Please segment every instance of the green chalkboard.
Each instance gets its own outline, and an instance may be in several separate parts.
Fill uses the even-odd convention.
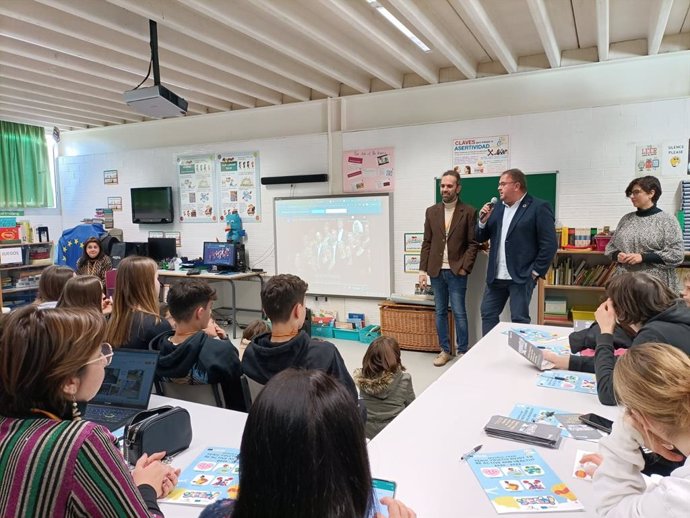
[[[489,177],[483,176],[461,176],[461,183],[462,187],[461,194],[461,200],[478,210],[493,197],[498,197],[498,193],[497,189],[499,176],[493,176]],[[549,202],[555,214],[556,213],[557,195],[556,191],[557,183],[557,171],[549,172],[527,173],[527,189],[529,194],[535,197],[543,199]],[[437,203],[441,201],[440,190],[440,178],[435,178],[435,198]]]

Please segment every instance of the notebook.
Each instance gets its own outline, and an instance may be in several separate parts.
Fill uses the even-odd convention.
[[[543,354],[543,349],[529,341],[519,334],[511,330],[508,335],[508,344],[521,355],[527,359],[541,370],[548,369],[554,367],[554,364],[544,359]]]
[[[484,427],[485,433],[490,436],[552,448],[558,448],[562,439],[560,428],[547,424],[522,421],[507,417],[494,415]]]
[[[115,349],[111,364],[105,368],[105,377],[100,389],[96,396],[90,401],[85,410],[84,419],[98,423],[106,427],[111,431],[117,430],[129,421],[134,415],[148,407],[158,359],[158,352],[152,351],[125,349]]]

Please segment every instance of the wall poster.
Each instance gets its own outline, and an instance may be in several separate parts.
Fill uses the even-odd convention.
[[[650,144],[638,145],[636,148],[636,176],[655,175],[659,175],[661,168],[661,146],[655,142]]]
[[[354,192],[358,193],[373,192],[392,192],[394,188],[394,147],[383,147],[366,149],[343,151],[343,193]]]
[[[190,222],[216,222],[218,218],[215,206],[215,197],[213,177],[215,165],[213,155],[198,155],[194,156],[177,156],[177,165],[180,201],[179,214],[179,221]]]
[[[508,135],[485,137],[469,137],[457,138],[453,140],[452,167],[458,167],[458,172],[462,175],[475,175],[498,174],[510,168],[510,152]]]
[[[673,142],[666,142],[663,146],[663,152],[662,171],[665,176],[678,176],[685,175],[688,171],[688,140],[680,140]]]
[[[261,220],[260,203],[259,160],[259,152],[237,152],[217,154],[219,196],[220,194],[219,215],[220,220],[224,221],[227,215],[237,211],[244,222]]]

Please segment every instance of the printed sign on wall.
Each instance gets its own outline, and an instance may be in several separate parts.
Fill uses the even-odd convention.
[[[343,192],[354,192],[358,193],[373,192],[392,192],[394,187],[394,147],[389,147],[344,151],[343,156]]]
[[[212,155],[205,155],[201,156],[177,156],[177,163],[180,201],[180,210],[179,221],[190,222],[216,222],[218,218],[215,209],[215,196],[213,178],[215,163]]]
[[[452,165],[458,168],[458,172],[462,175],[474,175],[497,174],[509,169],[510,160],[509,135],[501,135],[501,136],[457,138],[453,140]]]
[[[239,214],[243,221],[260,221],[259,152],[234,152],[217,154],[217,163],[219,174],[218,180],[220,199],[220,212],[219,217],[222,222],[227,216],[235,211]]]

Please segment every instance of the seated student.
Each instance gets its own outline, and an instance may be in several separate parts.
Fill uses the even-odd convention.
[[[367,412],[367,418],[365,429],[367,438],[372,439],[415,399],[415,395],[410,374],[406,372],[401,362],[400,348],[397,340],[391,337],[382,336],[375,339],[368,348],[362,361],[363,367],[355,371],[354,376],[355,381],[361,392]]]
[[[262,320],[255,320],[246,326],[243,332],[242,339],[240,343],[239,352],[240,359],[242,359],[245,350],[254,338],[262,334],[270,332],[270,328],[266,322]]]
[[[41,309],[51,308],[55,307],[64,287],[65,283],[76,275],[73,269],[66,266],[50,265],[43,270],[39,279],[38,294],[35,304]]]
[[[138,256],[130,256],[123,259],[118,267],[112,314],[109,322],[107,338],[114,348],[120,347],[136,349],[147,349],[150,341],[156,336],[172,329],[168,321],[160,318],[159,311],[158,296],[159,286],[156,262],[150,258]]]
[[[265,313],[271,321],[272,330],[256,337],[247,348],[242,359],[242,369],[246,376],[263,385],[274,375],[289,367],[321,370],[341,381],[351,393],[354,399],[358,397],[355,385],[338,350],[332,343],[320,340],[314,340],[304,331],[299,331],[304,322],[306,311],[304,304],[308,284],[298,277],[290,274],[280,274],[272,277],[265,283],[261,291],[262,306]]]
[[[137,517],[162,516],[155,499],[167,495],[175,486],[180,471],[161,463],[163,452],[140,458],[131,474],[108,429],[94,423],[80,419],[77,402],[89,401],[99,390],[112,354],[109,344],[104,343],[105,320],[99,311],[79,309],[40,309],[29,306],[14,311],[7,317],[0,341],[0,513],[3,518],[34,517]]]
[[[682,297],[686,304],[690,307],[690,273],[685,273],[682,278]]]
[[[659,279],[645,273],[623,273],[611,279],[607,284],[606,288],[608,299],[600,305],[595,314],[596,319],[602,333],[598,334],[594,358],[580,358],[580,370],[590,370],[582,367],[593,364],[596,375],[598,396],[601,403],[607,405],[616,405],[612,375],[617,358],[614,353],[613,334],[617,322],[632,329],[636,333],[631,349],[640,344],[648,342],[658,342],[677,347],[690,355],[690,308]],[[544,352],[544,358],[554,363],[556,368],[575,370],[568,356],[560,356],[550,352]]]
[[[89,237],[84,243],[82,256],[77,260],[77,275],[92,275],[97,277],[101,282],[104,290],[106,285],[106,281],[105,277],[108,270],[112,269],[112,263],[110,257],[106,254],[102,248],[100,240],[96,237]]]
[[[640,473],[645,463],[639,447],[645,446],[668,459],[679,460],[690,454],[690,360],[685,353],[674,347],[657,343],[647,343],[632,347],[617,363],[613,376],[618,401],[625,407],[624,415],[614,423],[611,435],[600,440],[600,453],[603,459],[593,478],[598,514],[607,518],[654,518],[659,517],[686,518],[690,511],[690,460],[666,477],[647,483]]]
[[[384,497],[380,503],[373,501],[372,482],[364,432],[358,409],[344,385],[321,371],[286,369],[272,378],[259,395],[250,410],[243,434],[240,450],[242,462],[239,478],[240,491],[237,500],[222,500],[207,507],[199,518],[233,518],[298,516],[302,518],[340,517],[345,518],[367,518],[371,511],[386,506],[391,518],[415,518],[415,513],[398,501]]]
[[[112,310],[112,302],[109,298],[104,296],[101,282],[96,276],[88,275],[82,275],[70,279],[66,282],[56,307],[66,307],[90,309],[96,309],[106,315],[110,314]]]
[[[176,323],[175,329],[163,332],[151,340],[149,348],[160,351],[156,374],[160,380],[194,385],[220,383],[228,407],[235,410],[246,411],[240,379],[242,373],[237,350],[230,341],[214,336],[209,336],[206,332],[211,316],[213,302],[216,298],[216,292],[204,280],[190,280],[176,283],[169,290],[167,300],[169,310]]]

